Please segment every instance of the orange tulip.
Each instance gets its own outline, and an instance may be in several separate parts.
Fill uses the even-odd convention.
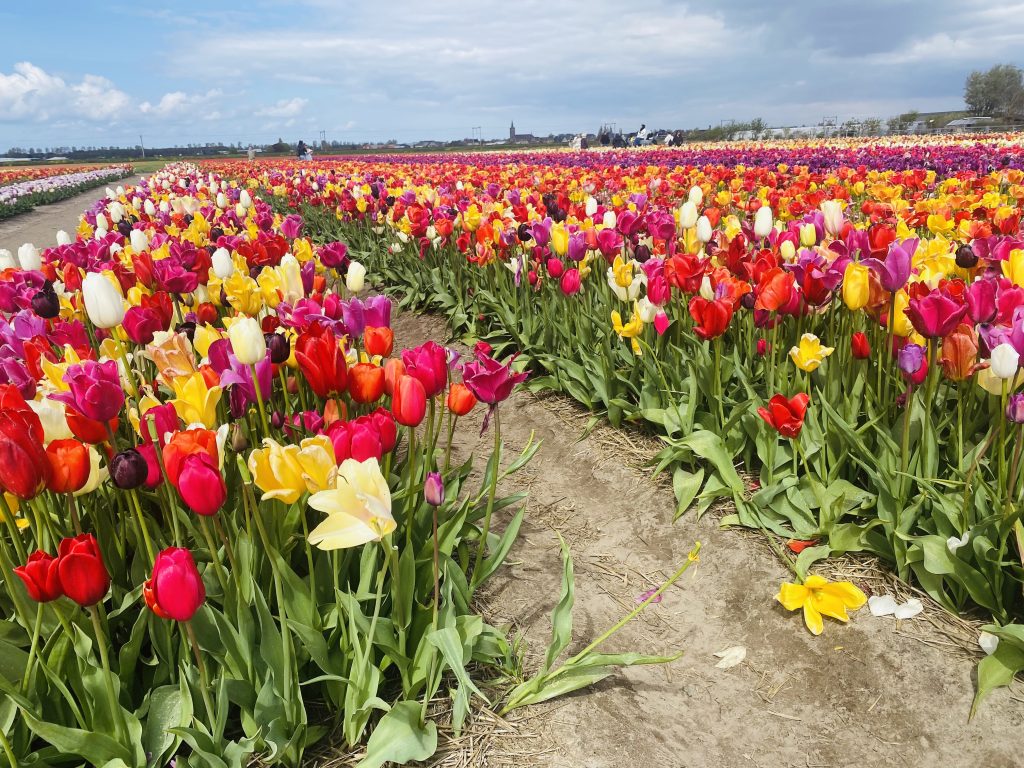
[[[375,402],[383,395],[385,386],[385,372],[383,368],[367,363],[360,363],[349,369],[348,390],[350,395],[355,402],[363,404]]]
[[[56,493],[73,493],[83,488],[90,476],[91,466],[89,451],[83,443],[73,439],[52,440],[46,448],[46,452],[52,471],[47,485],[48,489]]]

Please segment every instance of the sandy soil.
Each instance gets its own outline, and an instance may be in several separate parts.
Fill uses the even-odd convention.
[[[544,443],[524,476],[531,489],[526,520],[507,567],[493,579],[483,605],[490,621],[517,624],[531,645],[532,670],[550,635],[549,615],[559,596],[560,564],[556,530],[571,544],[576,568],[575,652],[634,607],[638,597],[681,566],[695,539],[704,542],[700,563],[647,612],[612,639],[607,650],[686,654],[671,666],[633,668],[575,695],[527,710],[524,726],[536,735],[534,756],[507,764],[496,747],[493,759],[475,764],[608,768],[634,765],[670,768],[755,767],[925,766],[963,764],[995,768],[1022,765],[1016,740],[1024,717],[1024,701],[1006,689],[992,694],[970,724],[967,720],[973,693],[973,660],[924,616],[905,622],[872,617],[864,607],[847,626],[828,620],[822,637],[808,634],[798,613],[787,613],[773,598],[787,573],[756,537],[719,529],[709,513],[699,524],[689,515],[672,524],[674,500],[671,490],[636,467],[635,437],[607,429],[580,440],[587,419],[565,399],[519,393],[504,407],[503,437],[508,457],[516,455],[533,433]],[[443,324],[436,319],[403,314],[395,323],[401,347],[446,337]],[[747,647],[746,661],[728,670],[715,669],[715,652],[738,644]],[[469,451],[479,430],[473,424],[459,430]]]
[[[482,604],[490,622],[515,624],[529,641],[528,668],[534,670],[550,633],[549,615],[559,595],[560,564],[556,530],[571,544],[576,568],[575,652],[635,606],[637,597],[678,568],[695,540],[704,542],[700,564],[642,616],[609,642],[609,649],[686,654],[673,665],[630,669],[576,695],[513,714],[513,733],[476,743],[445,761],[446,765],[691,768],[817,768],[960,765],[999,768],[1024,765],[1017,742],[1024,716],[1019,687],[994,692],[971,723],[967,721],[973,689],[974,657],[946,635],[940,613],[903,622],[873,617],[863,608],[846,627],[828,619],[823,637],[811,637],[799,615],[786,612],[772,599],[786,572],[756,537],[720,530],[710,514],[699,523],[690,515],[672,525],[674,499],[670,490],[636,466],[635,434],[602,429],[581,440],[586,418],[562,397],[537,397],[523,391],[502,407],[506,456],[515,456],[533,433],[544,443],[528,470],[515,477],[531,486],[527,517],[507,567],[492,579]],[[82,210],[97,197],[94,192],[0,223],[0,247],[16,249],[25,240],[42,246],[54,243],[57,229],[72,231]],[[395,320],[398,340],[403,347],[445,337],[444,325],[436,319],[403,314]],[[748,648],[745,662],[728,670],[716,669],[714,653],[737,644]],[[463,451],[475,449],[480,414],[472,415],[459,431]]]

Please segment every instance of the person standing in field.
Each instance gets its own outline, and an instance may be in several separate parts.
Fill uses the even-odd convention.
[[[255,149],[251,144],[247,149],[247,158],[250,163],[255,161]]]

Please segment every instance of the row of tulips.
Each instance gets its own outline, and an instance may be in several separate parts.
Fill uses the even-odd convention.
[[[469,669],[499,680],[492,704],[508,709],[574,690],[610,674],[616,665],[665,661],[660,657],[596,653],[608,632],[575,657],[557,661],[571,638],[572,581],[565,582],[545,666],[526,679],[515,647],[473,609],[473,594],[502,566],[522,523],[524,494],[498,495],[498,483],[524,467],[538,447],[531,442],[519,456],[502,456],[500,405],[527,376],[480,345],[471,360],[433,342],[399,352],[394,345],[389,298],[364,294],[365,270],[339,241],[314,246],[294,219],[276,216],[265,202],[237,184],[187,166],[168,169],[134,186],[113,191],[84,214],[78,232],[41,251],[27,245],[0,275],[0,576],[0,758],[10,765],[243,766],[255,755],[265,764],[299,765],[306,750],[321,741],[351,749],[365,742],[364,766],[428,758],[438,746],[431,699],[450,694],[455,730],[462,728],[474,700],[488,700]],[[466,418],[485,409],[494,440],[478,478],[462,442]]]
[[[43,205],[61,201],[93,188],[127,177],[133,172],[131,166],[119,165],[110,167],[74,169],[61,168],[59,173],[34,174],[7,183],[3,182],[3,172],[0,172],[0,220],[29,210],[38,205]]]
[[[377,158],[327,161],[314,168],[269,161],[248,170],[250,186],[272,192],[280,212],[297,211],[318,240],[341,237],[384,283],[404,292],[403,305],[444,312],[457,333],[484,340],[500,351],[520,350],[534,373],[529,386],[561,390],[618,422],[643,422],[659,431],[666,444],[656,468],[672,470],[680,515],[694,504],[699,515],[718,499],[731,498],[737,510],[723,522],[759,528],[790,543],[781,553],[800,582],[814,562],[831,555],[861,551],[877,555],[952,611],[980,611],[991,618],[1000,648],[981,664],[980,695],[1024,665],[1024,531],[1020,521],[1024,435],[1024,232],[1024,176],[1017,138],[1004,136],[978,142],[929,142],[904,147],[900,157],[931,161],[884,171],[819,162],[769,167],[710,164],[730,147],[691,151],[694,165],[674,166],[675,154],[646,153],[642,165],[601,164],[605,154],[502,156],[502,163],[426,156],[402,162]],[[787,590],[779,598],[789,608],[804,607],[809,629],[820,633],[823,622],[794,593],[813,601],[816,590]],[[824,154],[813,145],[760,148],[761,153]],[[860,151],[892,159],[893,145],[859,145]],[[863,597],[847,591],[849,608],[863,604]]]

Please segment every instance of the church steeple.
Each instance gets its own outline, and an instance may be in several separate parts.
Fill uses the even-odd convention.
[[[515,128],[514,121],[510,125],[509,137],[510,141],[514,142],[516,136],[516,132]]]

